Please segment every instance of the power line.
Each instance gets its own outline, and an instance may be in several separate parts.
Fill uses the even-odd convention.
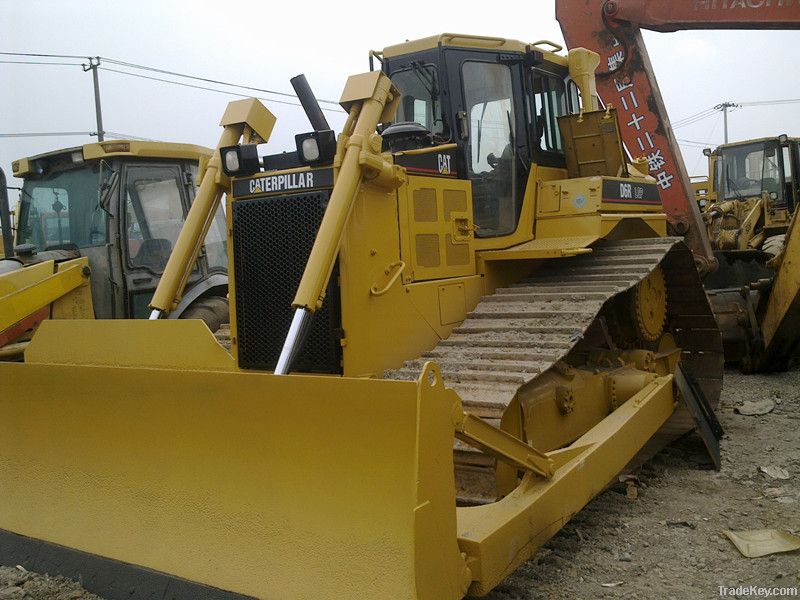
[[[0,52],[0,55],[13,56],[24,56],[29,57],[50,58],[75,59],[88,59],[88,56],[74,55],[50,54],[34,53],[6,52]]]
[[[37,132],[15,133],[0,133],[0,138],[11,138],[34,137],[42,137],[75,136],[89,136],[96,135],[96,132],[85,131],[73,132]]]
[[[240,89],[244,89],[286,97],[297,98],[296,94],[289,93],[222,81],[188,74],[151,67],[104,57],[99,57],[105,62],[131,68],[144,70],[199,81],[232,87]],[[319,99],[319,103],[325,103],[339,106],[338,102],[330,100]]]
[[[0,60],[0,63],[5,64],[37,65],[64,66],[81,66],[81,63],[54,62],[32,61],[24,61],[4,60]]]
[[[150,138],[146,138],[118,132],[106,131],[105,133],[112,137],[137,141],[155,141]]]
[[[697,141],[678,138],[676,138],[680,145],[684,145],[689,146],[703,148],[709,147],[710,144]]]
[[[214,92],[232,96],[247,98],[253,97],[252,95],[244,94],[202,86],[180,82],[114,69],[103,67],[99,67],[100,70],[121,74],[129,76],[171,84],[191,88]],[[301,104],[262,97],[256,97],[267,102],[287,105],[301,107]],[[321,108],[325,111],[341,114],[343,111],[330,108]]]
[[[681,124],[685,122],[694,120],[700,118],[704,118],[708,115],[712,114],[717,111],[714,107],[709,108],[689,116],[679,119],[673,121],[672,123],[673,127]]]
[[[791,104],[800,103],[800,99],[782,99],[780,100],[773,100],[761,101],[745,102],[737,103],[741,106],[757,106],[774,105]]]
[[[124,67],[143,70],[167,75],[230,87],[260,92],[290,98],[297,98],[296,94],[261,88],[223,81],[149,66],[100,56],[96,58],[102,61]],[[91,57],[72,55],[66,55],[31,53],[0,52],[0,55],[51,58],[67,58],[91,60]],[[332,100],[318,99],[320,103],[330,104],[335,106],[339,106],[338,102]],[[147,78],[147,76],[121,71],[115,71],[111,69],[103,69],[105,70]],[[188,86],[211,91],[220,91],[215,89],[196,86]],[[152,78],[156,80],[180,85],[180,83],[162,79]],[[271,102],[280,102],[270,98],[259,98]],[[238,95],[242,97],[252,97],[252,95]],[[296,106],[302,106],[299,104],[289,104]]]
[[[710,109],[709,111],[705,111],[696,115],[675,122],[671,124],[673,129],[681,128],[690,125],[697,123],[715,115],[718,111],[714,109]]]

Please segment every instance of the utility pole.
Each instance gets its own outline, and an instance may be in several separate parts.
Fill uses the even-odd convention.
[[[724,143],[728,143],[729,139],[728,130],[728,109],[740,107],[737,103],[729,102],[724,102],[714,107],[717,110],[722,110],[724,118]]]
[[[102,117],[100,97],[98,73],[98,68],[100,64],[100,57],[89,57],[89,65],[83,64],[82,67],[85,72],[90,70],[92,71],[94,90],[96,117],[97,137],[100,142],[104,141],[104,131],[102,121]]]

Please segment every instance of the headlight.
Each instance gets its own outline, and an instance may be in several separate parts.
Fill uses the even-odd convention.
[[[229,173],[234,173],[238,172],[239,168],[238,148],[231,148],[223,152],[223,158],[225,167],[225,171]]]
[[[307,138],[302,141],[301,150],[301,155],[304,163],[319,161],[320,154],[317,139],[312,137],[313,138]]]
[[[296,135],[295,137],[298,157],[303,164],[307,165],[328,164],[332,162],[336,152],[336,142],[335,133],[331,130],[322,130]]]
[[[257,144],[247,144],[220,148],[220,151],[223,170],[228,176],[239,176],[250,175],[260,170],[260,165],[257,148]]]

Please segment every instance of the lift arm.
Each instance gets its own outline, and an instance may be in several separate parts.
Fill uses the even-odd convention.
[[[179,304],[198,255],[223,195],[230,181],[221,168],[220,148],[237,144],[243,135],[247,142],[267,142],[277,119],[254,97],[229,103],[220,124],[224,129],[216,149],[206,167],[199,188],[150,304],[152,311],[150,319],[157,319],[175,309]]]
[[[685,240],[692,250],[701,272],[714,270],[716,263],[691,185],[641,34],[641,29],[672,31],[690,29],[800,29],[800,3],[790,0],[590,0],[581,3],[570,0],[556,0],[556,15],[568,46],[589,48],[600,54],[601,64],[597,76],[598,92],[604,103],[614,105],[619,110],[623,140],[632,156],[644,156],[647,160],[650,173],[658,182],[665,212],[674,231],[685,236]]]

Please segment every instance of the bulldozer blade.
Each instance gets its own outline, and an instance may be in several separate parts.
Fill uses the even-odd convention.
[[[344,598],[441,599],[463,597],[471,578],[458,546],[452,454],[454,393],[444,388],[437,366],[427,365],[420,380],[407,382],[319,376],[276,376],[266,373],[236,371],[230,358],[201,321],[153,321],[45,321],[26,352],[26,364],[0,363],[0,412],[0,563],[36,569],[46,562],[52,575],[65,565],[93,591],[109,598],[226,598]]]

